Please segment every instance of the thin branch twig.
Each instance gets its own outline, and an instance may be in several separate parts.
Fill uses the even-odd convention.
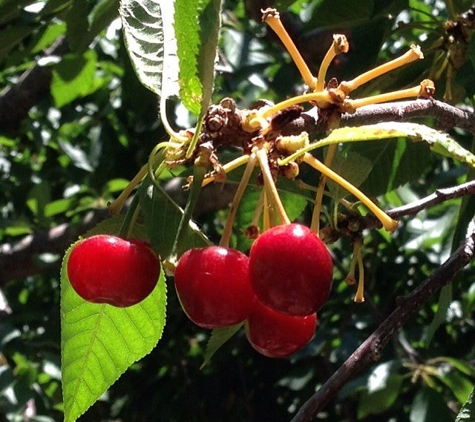
[[[432,194],[417,201],[387,211],[387,214],[394,218],[399,218],[403,216],[409,216],[414,215],[423,210],[451,199],[458,198],[463,196],[475,194],[475,180],[474,180],[449,188],[438,189]]]
[[[380,359],[381,352],[401,326],[409,320],[432,295],[446,285],[453,281],[460,271],[474,259],[475,251],[475,232],[472,232],[458,249],[450,256],[448,260],[433,272],[428,278],[405,297],[397,298],[397,305],[395,309],[327,381],[299,410],[290,422],[309,422],[313,420],[319,411],[323,409],[345,384],[359,373],[369,364]]]

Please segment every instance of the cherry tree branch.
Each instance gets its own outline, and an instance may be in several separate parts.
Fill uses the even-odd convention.
[[[364,369],[369,364],[380,359],[382,351],[402,325],[406,323],[421,307],[430,297],[444,286],[448,284],[475,258],[475,232],[472,232],[458,249],[450,256],[448,260],[435,270],[429,277],[406,296],[397,298],[397,305],[395,309],[327,381],[316,393],[307,400],[290,422],[309,422],[313,420],[319,411],[323,409],[341,389],[347,383]]]
[[[434,193],[411,203],[387,211],[387,214],[393,218],[399,218],[403,216],[412,216],[423,210],[448,200],[468,195],[475,194],[475,181],[474,180],[449,188],[437,189]]]
[[[17,130],[23,119],[27,116],[30,109],[35,105],[39,103],[41,99],[49,93],[52,76],[52,67],[37,64],[23,73],[16,84],[5,88],[0,94],[0,127],[4,130]],[[63,56],[69,49],[65,36],[61,36],[44,52],[44,56]]]
[[[475,115],[473,110],[469,111],[462,109],[434,99],[429,100],[421,99],[420,100],[404,101],[364,106],[359,109],[353,114],[346,114],[341,117],[341,126],[357,126],[381,122],[394,121],[406,121],[418,118],[434,118],[436,127],[441,130],[449,130],[457,127],[468,131],[475,135]]]

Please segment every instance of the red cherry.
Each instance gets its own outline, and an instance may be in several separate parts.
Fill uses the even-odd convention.
[[[331,258],[327,247],[314,232],[307,227],[300,224],[287,224],[273,227],[261,234],[253,244],[250,251],[249,271],[251,284],[259,300],[276,311],[301,316],[313,314],[322,306],[327,299],[331,288],[333,267]]]
[[[239,251],[218,246],[211,246],[203,248],[191,249],[184,253],[179,260],[175,273],[175,287],[183,309],[190,319],[200,327],[213,329],[237,324],[248,318],[255,296],[248,279],[248,257]]]
[[[137,239],[124,239],[109,235],[95,235],[79,242],[71,251],[67,264],[67,272],[70,283],[76,292],[87,301],[95,303],[104,303],[119,307],[127,307],[141,302],[152,292],[158,281],[160,270],[160,262],[157,256],[148,243]]]
[[[258,300],[256,300],[253,310],[245,323],[246,333],[249,342],[254,349],[267,357],[278,358],[289,356],[304,347],[312,338],[316,329],[317,319],[317,313],[305,316],[294,316],[277,312],[267,307]]]

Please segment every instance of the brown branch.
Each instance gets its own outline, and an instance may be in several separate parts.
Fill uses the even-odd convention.
[[[449,130],[457,127],[468,131],[475,135],[475,113],[471,112],[462,109],[437,100],[422,100],[404,101],[366,106],[359,109],[353,114],[346,114],[341,117],[341,126],[358,126],[380,122],[397,121],[406,121],[418,118],[435,118],[437,129],[444,130]]]
[[[341,389],[346,383],[360,373],[370,363],[379,360],[383,349],[389,342],[401,326],[409,320],[433,294],[452,281],[458,275],[460,271],[474,259],[475,251],[475,232],[472,232],[463,243],[450,257],[447,261],[438,268],[423,282],[405,297],[397,298],[397,305],[395,309],[327,381],[299,410],[290,422],[308,422],[313,420],[319,411],[323,409]]]
[[[5,88],[0,94],[0,130],[13,131],[18,129],[23,119],[27,116],[30,109],[49,93],[52,76],[52,66],[41,66],[37,64],[24,72],[15,85]],[[69,49],[65,36],[60,36],[52,46],[45,51],[44,56],[63,56]]]
[[[462,184],[448,188],[438,189],[432,194],[417,201],[387,211],[387,214],[393,218],[399,218],[403,216],[411,216],[416,214],[422,210],[441,203],[451,199],[458,198],[463,196],[475,194],[475,181],[473,180]]]

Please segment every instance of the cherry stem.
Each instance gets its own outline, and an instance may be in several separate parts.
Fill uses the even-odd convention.
[[[146,175],[148,171],[148,164],[145,164],[128,184],[116,199],[112,202],[107,205],[108,208],[111,214],[119,214],[121,211],[126,201],[130,195],[137,186],[143,179]]]
[[[167,133],[172,139],[180,142],[181,143],[186,143],[189,139],[185,136],[175,131],[171,126],[168,120],[166,113],[166,105],[167,97],[163,94],[160,99],[160,117],[161,123]]]
[[[119,230],[118,236],[125,239],[132,237],[132,234],[134,225],[137,220],[140,210],[139,198],[138,195],[135,195],[129,207]]]
[[[193,170],[193,180],[188,197],[186,205],[181,218],[171,252],[171,257],[175,258],[177,254],[178,248],[183,242],[188,233],[189,224],[194,209],[200,193],[202,184],[207,170],[207,165],[203,162],[200,161],[200,157],[198,157],[195,162]]]
[[[316,83],[314,91],[323,91],[325,83],[326,74],[329,66],[334,58],[339,54],[348,52],[349,48],[348,42],[345,36],[341,34],[335,34],[333,37],[333,41],[322,62],[320,66]]]
[[[340,88],[347,94],[364,84],[375,78],[411,62],[420,59],[424,57],[419,46],[413,45],[406,53],[399,57],[381,65],[362,74],[350,81],[340,83]]]
[[[233,199],[230,209],[223,232],[219,245],[223,247],[229,247],[230,239],[232,234],[232,230],[236,214],[243,195],[248,185],[251,176],[257,163],[256,164],[257,159],[254,153],[252,153],[248,160],[246,167]]]
[[[424,96],[424,94],[421,89],[421,85],[419,85],[414,87],[402,90],[386,93],[364,98],[352,100],[346,100],[346,104],[350,106],[350,108],[355,109],[368,105],[372,104],[376,104],[386,102],[395,101],[406,98],[417,97],[421,95]]]
[[[279,195],[274,181],[271,172],[268,161],[267,153],[265,149],[261,148],[257,148],[255,153],[259,162],[259,164],[264,180],[264,186],[271,202],[271,203],[275,208],[278,214],[279,218],[281,224],[290,224],[290,220],[288,217]]]
[[[309,153],[305,153],[303,159],[308,164],[315,169],[325,175],[330,179],[337,183],[361,201],[378,219],[387,231],[392,232],[397,228],[398,222],[392,219],[362,192],[357,188],[325,165]]]
[[[350,263],[350,267],[347,275],[345,278],[345,283],[348,285],[352,285],[356,284],[355,269],[356,269],[357,261],[357,257],[355,253],[353,253],[352,258]]]
[[[299,104],[312,101],[318,103],[324,104],[333,103],[333,101],[328,91],[325,90],[320,92],[313,92],[296,96],[283,101],[276,104],[275,105],[263,110],[259,115],[261,117],[268,118],[280,111],[293,105]]]
[[[251,225],[256,226],[258,226],[260,217],[262,215],[264,204],[264,200],[265,190],[262,190],[257,204],[255,209],[253,218],[251,222]]]
[[[320,227],[320,218],[325,187],[326,186],[327,176],[323,173],[321,173],[319,184],[317,190],[314,207],[313,214],[312,212],[311,226],[310,226],[313,231],[318,234]],[[329,168],[330,167],[337,150],[337,145],[333,143],[328,149],[327,153],[325,157],[324,165]]]
[[[365,302],[364,301],[364,265],[362,255],[362,250],[363,244],[361,238],[354,239],[354,254],[356,257],[358,268],[358,284],[356,293],[354,298],[354,302],[359,303]]]
[[[315,89],[317,83],[317,79],[312,74],[293,41],[284,27],[280,19],[280,15],[276,9],[268,8],[262,12],[263,14],[262,20],[270,26],[282,42],[296,65],[304,81],[311,89]]]

